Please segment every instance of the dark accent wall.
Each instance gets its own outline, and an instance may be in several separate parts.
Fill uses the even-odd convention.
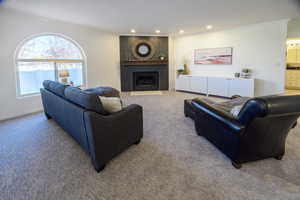
[[[159,72],[159,86],[158,90],[169,90],[169,72],[168,61],[166,60],[163,61],[159,60],[159,56],[162,52],[165,56],[166,54],[166,59],[168,59],[168,37],[143,36],[120,36],[120,52],[121,84],[121,91],[134,91],[133,72]],[[153,57],[146,60],[140,60],[133,55],[132,50],[133,45],[140,40],[150,41],[154,47],[153,51],[155,51]]]
[[[136,41],[143,40],[150,41],[154,46],[154,52],[155,50],[154,56],[150,59],[148,60],[156,60],[160,59],[158,57],[160,53],[162,53],[168,56],[168,37],[164,37],[146,36],[120,36],[120,58],[121,62],[124,61],[138,61],[138,59],[133,56],[132,52],[132,48]]]

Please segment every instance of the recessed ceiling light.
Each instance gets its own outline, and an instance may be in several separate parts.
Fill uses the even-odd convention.
[[[211,25],[207,25],[206,28],[208,30],[210,30],[214,27]]]
[[[184,30],[180,30],[179,33],[182,34],[184,33]]]
[[[154,31],[158,34],[159,32],[160,34],[160,30],[159,30]]]
[[[135,29],[131,29],[131,33],[136,33],[136,30]]]

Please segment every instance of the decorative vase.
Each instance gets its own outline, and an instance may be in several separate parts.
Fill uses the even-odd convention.
[[[234,74],[235,78],[240,78],[240,73],[236,73]]]
[[[184,73],[187,74],[189,73],[189,70],[187,64],[184,64]]]

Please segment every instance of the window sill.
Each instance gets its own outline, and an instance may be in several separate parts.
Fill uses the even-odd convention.
[[[33,94],[19,95],[18,94],[17,99],[24,99],[28,98],[41,96],[41,94],[39,93],[33,93]]]

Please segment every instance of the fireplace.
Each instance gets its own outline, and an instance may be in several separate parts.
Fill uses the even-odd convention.
[[[168,48],[169,44],[168,41],[168,37],[148,36],[120,36],[120,65],[121,91],[129,91],[162,90],[169,90],[169,64],[168,60],[169,54]],[[164,59],[160,58],[163,57]]]
[[[159,88],[159,72],[134,72],[133,75],[133,89],[136,91],[155,90],[158,90]]]

